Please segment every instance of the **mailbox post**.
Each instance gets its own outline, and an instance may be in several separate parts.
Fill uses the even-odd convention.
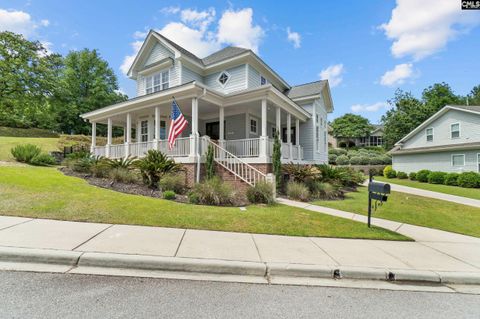
[[[391,190],[390,184],[378,182],[373,181],[373,175],[370,171],[369,175],[368,194],[368,226],[370,229],[371,225],[372,204],[372,200],[380,201],[380,203],[386,202],[388,199],[388,194],[390,194]]]

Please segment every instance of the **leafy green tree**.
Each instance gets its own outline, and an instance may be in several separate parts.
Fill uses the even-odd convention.
[[[348,138],[355,138],[364,136],[368,136],[373,129],[373,127],[370,123],[369,120],[359,115],[348,113],[335,119],[331,124],[333,136],[337,137]]]
[[[473,88],[468,96],[469,105],[480,105],[480,85],[478,85]]]
[[[275,134],[272,155],[272,161],[273,173],[275,177],[276,184],[277,190],[281,189],[282,183],[282,178],[281,171],[282,173],[281,155],[281,142],[279,137],[279,133],[278,130]]]
[[[206,160],[205,164],[206,168],[206,179],[209,180],[215,177],[215,172],[214,153],[214,149],[212,145],[208,145],[206,156]]]
[[[80,51],[72,51],[64,58],[64,68],[59,82],[59,88],[56,92],[55,99],[56,112],[60,130],[67,133],[84,134],[89,134],[91,129],[89,124],[84,122],[79,115],[115,103],[126,100],[126,96],[122,94],[118,93],[118,83],[117,78],[114,72],[96,50],[84,49]]]
[[[446,83],[442,82],[443,83],[436,83],[423,90],[422,95],[422,100],[426,107],[430,108],[432,115],[446,105],[450,105],[463,104],[465,103],[463,98],[459,96],[455,95],[450,86]]]
[[[53,119],[52,106],[49,101],[55,90],[62,65],[61,55],[49,54],[39,41],[27,41],[23,36],[9,32],[0,32],[0,125],[14,127],[26,127],[55,128]]]

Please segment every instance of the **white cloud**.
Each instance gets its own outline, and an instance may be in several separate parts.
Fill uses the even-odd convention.
[[[393,70],[388,71],[382,76],[380,80],[380,84],[386,86],[393,86],[397,85],[402,84],[409,78],[414,77],[413,66],[411,63],[406,63],[402,64],[399,64],[395,66]]]
[[[218,50],[224,45],[232,45],[246,48],[258,53],[258,47],[264,35],[263,29],[258,25],[254,25],[253,20],[253,10],[249,8],[242,9],[237,11],[230,9],[223,12],[217,24],[215,24],[216,12],[213,7],[203,11],[188,8],[183,10],[178,7],[168,7],[162,9],[161,12],[167,14],[177,14],[180,21],[172,22],[167,23],[163,28],[156,30],[160,33],[201,58],[206,56]],[[146,32],[138,31],[133,34],[135,41],[131,43],[133,49],[133,53],[125,57],[120,69],[126,75],[142,44],[139,40],[145,38]]]
[[[319,73],[320,78],[323,80],[328,80],[331,87],[334,87],[338,85],[342,82],[343,78],[344,68],[343,64],[334,64],[336,65],[331,65],[324,69]]]
[[[33,35],[35,30],[41,26],[44,27],[48,26],[51,23],[47,20],[42,20],[39,22],[34,21],[29,13],[22,11],[8,10],[0,9],[0,32],[5,31],[10,31],[16,33],[21,34],[28,38],[29,36]]]
[[[351,106],[351,110],[355,113],[368,112],[375,112],[388,108],[389,106],[387,103],[383,102],[376,102],[378,103],[370,104],[356,104]]]
[[[451,0],[397,0],[396,6],[393,10],[390,20],[386,23],[382,24],[379,28],[383,30],[388,38],[394,41],[391,47],[391,51],[394,57],[412,56],[415,60],[419,60],[435,53],[443,49],[449,41],[453,39],[460,33],[468,32],[469,29],[480,23],[480,12],[466,11],[461,10],[459,1]]]
[[[301,37],[299,33],[297,32],[292,32],[289,26],[287,29],[287,37],[288,41],[292,42],[295,49],[300,48],[301,44]]]
[[[265,34],[262,28],[258,25],[253,25],[253,11],[250,7],[236,11],[230,9],[224,12],[218,24],[218,31],[217,38],[218,42],[250,49],[256,53],[258,53],[259,44]]]

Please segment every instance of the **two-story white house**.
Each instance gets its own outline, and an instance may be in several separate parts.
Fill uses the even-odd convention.
[[[467,106],[447,105],[399,141],[391,152],[394,170],[410,173],[424,169],[447,172],[480,171],[480,106]]]
[[[200,163],[204,161],[204,155],[209,144],[215,147],[215,161],[250,185],[270,171],[274,135],[279,132],[282,142],[281,150],[283,162],[310,163],[324,163],[328,161],[327,129],[327,114],[334,111],[328,81],[318,81],[296,86],[291,86],[251,50],[235,47],[227,47],[204,58],[200,58],[155,31],[150,30],[127,75],[137,83],[137,97],[81,115],[92,124],[92,150],[93,154],[114,158],[132,156],[141,157],[150,149],[156,149],[166,153],[192,170],[198,181]],[[167,141],[173,97],[188,121],[188,127],[176,141],[174,149],[169,150]],[[107,146],[96,146],[96,127],[99,123],[108,125]],[[124,144],[112,145],[112,126],[123,127],[125,132]]]

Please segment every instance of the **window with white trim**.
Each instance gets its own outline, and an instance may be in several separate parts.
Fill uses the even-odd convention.
[[[261,76],[260,79],[260,84],[261,86],[267,84],[267,81],[265,77]]]
[[[434,133],[433,128],[427,128],[426,131],[426,141],[428,142],[432,142],[434,138]]]
[[[277,130],[275,126],[272,126],[271,130],[272,128],[272,138],[275,138],[277,134]]]
[[[165,138],[166,140],[166,121],[164,120],[160,120],[160,139],[164,140]]]
[[[145,77],[145,90],[146,94],[148,94],[160,91],[160,90],[164,90],[169,88],[169,70],[167,70]]]
[[[461,137],[460,136],[460,124],[458,123],[453,123],[455,124],[451,124],[451,137],[452,139]]]
[[[140,134],[140,138],[141,142],[147,142],[148,140],[148,120],[143,120],[145,121],[141,121]]]
[[[452,166],[455,167],[460,167],[465,165],[465,155],[463,154],[456,154],[452,155]]]
[[[250,133],[254,134],[258,134],[258,121],[254,118],[250,118]]]
[[[231,76],[227,73],[229,72],[223,71],[220,75],[217,80],[218,80],[219,83],[223,86],[225,86],[228,81],[230,77]]]

